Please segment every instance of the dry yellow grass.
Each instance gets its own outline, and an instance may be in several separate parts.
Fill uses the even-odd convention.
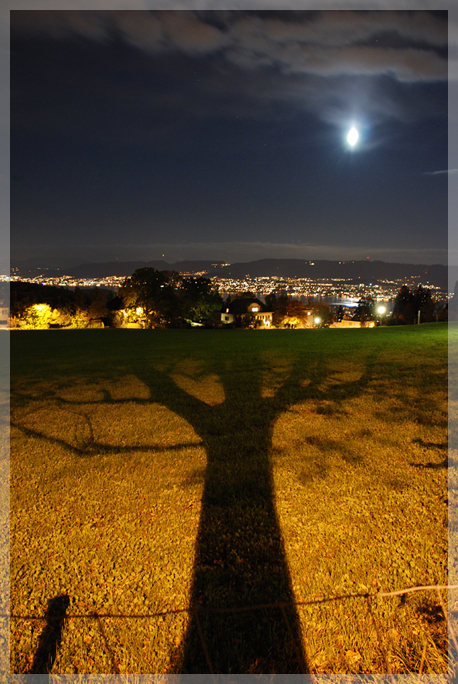
[[[372,600],[375,627],[364,598],[317,602],[337,596],[447,582],[447,482],[446,327],[431,325],[414,330],[225,332],[197,331],[79,331],[47,334],[18,332],[13,339],[12,368],[11,495],[11,594],[13,615],[43,618],[52,598],[69,596],[68,614],[56,652],[38,667],[54,673],[158,673],[207,670],[202,653],[193,665],[188,654],[194,627],[186,612],[169,612],[196,604],[197,588],[205,605],[233,606],[289,599],[300,603],[296,632],[310,673],[384,673],[384,652],[394,673],[445,673],[448,667],[445,623],[434,594],[417,593],[403,602],[398,597]],[[222,646],[216,621],[203,622],[206,642],[216,670],[232,663],[233,672],[299,672],[279,610],[266,613],[246,613],[242,622],[227,621]],[[11,668],[18,674],[35,669],[44,622],[16,617],[11,622]],[[257,561],[270,556],[279,569],[277,585]],[[246,644],[239,630],[253,634],[252,644]],[[118,616],[97,621],[93,613]],[[226,513],[219,505],[220,498],[228,501]],[[257,644],[263,656],[252,656]]]

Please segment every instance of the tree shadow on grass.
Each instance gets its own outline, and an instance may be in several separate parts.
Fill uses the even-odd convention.
[[[338,403],[363,391],[370,377],[370,363],[366,364],[358,381],[344,382],[322,389],[328,374],[324,361],[304,355],[296,360],[283,383],[271,397],[262,391],[266,381],[262,359],[251,358],[247,369],[237,362],[220,359],[219,363],[207,359],[205,373],[217,374],[224,390],[224,401],[217,405],[209,405],[182,391],[166,372],[143,365],[132,372],[150,388],[152,401],[159,401],[186,420],[200,437],[208,457],[196,549],[190,607],[224,609],[294,601],[294,594],[276,509],[271,458],[273,429],[277,418],[292,405],[311,398],[326,399]],[[176,654],[180,673],[204,673],[212,670],[218,673],[297,673],[310,671],[302,646],[298,615],[294,605],[285,609],[286,621],[279,609],[227,614],[203,611],[192,617],[181,651]],[[202,636],[207,652],[202,647]]]
[[[435,469],[448,468],[449,464],[449,459],[447,451],[448,449],[448,442],[443,443],[427,442],[419,438],[413,440],[413,444],[414,443],[418,444],[425,449],[441,450],[446,452],[445,456],[443,460],[439,462],[434,462],[434,461],[424,464],[411,463],[411,465],[416,468]]]
[[[277,418],[291,406],[305,400],[325,401],[336,406],[362,393],[371,377],[373,358],[360,359],[361,373],[355,378],[333,383],[324,358],[312,357],[305,349],[274,381],[275,390],[265,393],[265,387],[274,379],[271,366],[262,355],[238,358],[216,353],[201,362],[201,376],[216,375],[224,391],[224,399],[219,403],[206,402],[181,388],[172,376],[176,373],[176,357],[169,355],[170,363],[157,367],[153,352],[148,359],[133,352],[126,361],[127,369],[149,388],[150,399],[132,400],[140,407],[153,402],[159,403],[187,421],[200,438],[207,455],[207,462],[190,597],[191,619],[182,645],[172,659],[173,673],[275,673],[292,674],[310,671],[303,648],[298,615],[295,606],[275,609],[220,613],[205,610],[210,608],[229,611],[244,606],[257,606],[279,602],[289,604],[294,603],[294,594],[279,522],[276,510],[271,457],[273,431]],[[131,447],[109,446],[98,443],[93,436],[94,442],[77,448],[80,453],[132,451]],[[118,403],[125,401],[105,396],[103,402]],[[61,401],[73,405],[79,402]]]

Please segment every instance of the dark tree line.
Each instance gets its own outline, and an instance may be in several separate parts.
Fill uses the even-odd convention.
[[[212,325],[218,322],[222,300],[209,279],[201,277],[182,277],[179,273],[171,271],[158,271],[152,267],[135,270],[133,275],[125,280],[117,295],[112,291],[96,287],[91,289],[74,289],[23,282],[12,282],[10,290],[10,310],[12,327],[27,328],[70,327],[91,327],[96,323],[115,327],[132,324],[143,327],[186,327],[191,324]]]
[[[27,328],[42,327],[88,327],[92,321],[103,320],[109,325],[110,316],[109,303],[115,296],[114,292],[97,287],[85,290],[78,288],[73,290],[63,287],[17,281],[10,284],[10,306],[11,326]]]
[[[213,325],[219,322],[221,309],[223,301],[209,279],[202,277],[183,277],[175,271],[158,271],[153,268],[143,268],[135,271],[133,275],[124,282],[118,294],[125,308],[129,312],[146,327],[185,327],[190,324]]]
[[[361,299],[356,307],[353,319],[363,322],[376,320],[383,321],[389,325],[423,323],[447,319],[447,306],[442,306],[434,301],[430,290],[420,285],[411,291],[405,284],[400,289],[394,300],[393,309],[389,319],[378,313],[377,303],[370,297]]]
[[[224,302],[209,278],[201,277],[185,277],[174,271],[159,271],[153,268],[141,268],[125,280],[117,295],[112,291],[97,287],[89,289],[74,289],[23,282],[12,282],[10,288],[11,327],[28,328],[67,327],[93,327],[96,323],[116,327],[131,326],[148,328],[161,327],[185,328],[194,325],[213,327],[220,324],[220,314]],[[442,306],[434,301],[430,290],[420,285],[412,291],[406,286],[401,287],[395,299],[391,317],[383,317],[378,313],[377,304],[372,298],[361,298],[351,318],[363,323],[376,320],[390,325],[421,323],[447,319],[447,306]],[[295,328],[304,326],[310,312],[320,327],[325,327],[342,318],[342,307],[333,316],[330,307],[325,304],[310,301],[306,303],[288,296],[271,294],[265,298],[266,309],[273,312],[273,326],[278,327]],[[226,303],[239,298],[255,298],[255,293],[243,292],[228,298]],[[253,327],[254,321],[246,317],[241,317],[237,327]]]
[[[437,307],[436,303],[433,299],[430,290],[420,285],[412,291],[406,286],[401,287],[394,301],[392,317],[392,322],[409,324],[429,322],[433,322],[439,318],[444,318],[445,312]]]

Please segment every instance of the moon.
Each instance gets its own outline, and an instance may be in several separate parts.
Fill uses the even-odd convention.
[[[349,132],[347,136],[347,141],[350,146],[353,147],[355,146],[359,138],[359,134],[356,128],[352,127]]]

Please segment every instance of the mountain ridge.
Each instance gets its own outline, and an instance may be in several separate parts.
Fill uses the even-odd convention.
[[[247,262],[237,262],[229,264],[221,261],[197,260],[189,260],[170,263],[163,260],[89,263],[66,269],[47,269],[45,275],[57,277],[64,275],[80,278],[100,278],[112,276],[129,276],[137,269],[150,267],[160,270],[173,270],[186,273],[200,273],[209,277],[215,276],[238,279],[248,276],[253,277],[291,277],[316,279],[327,278],[339,278],[369,282],[375,282],[383,280],[410,280],[414,278],[418,283],[426,286],[430,284],[439,287],[446,292],[450,288],[449,283],[454,283],[458,276],[458,267],[448,267],[442,264],[415,264],[386,262],[378,260],[349,260],[345,261],[286,259],[263,259]],[[18,264],[20,275],[26,277],[24,270],[32,271]]]

